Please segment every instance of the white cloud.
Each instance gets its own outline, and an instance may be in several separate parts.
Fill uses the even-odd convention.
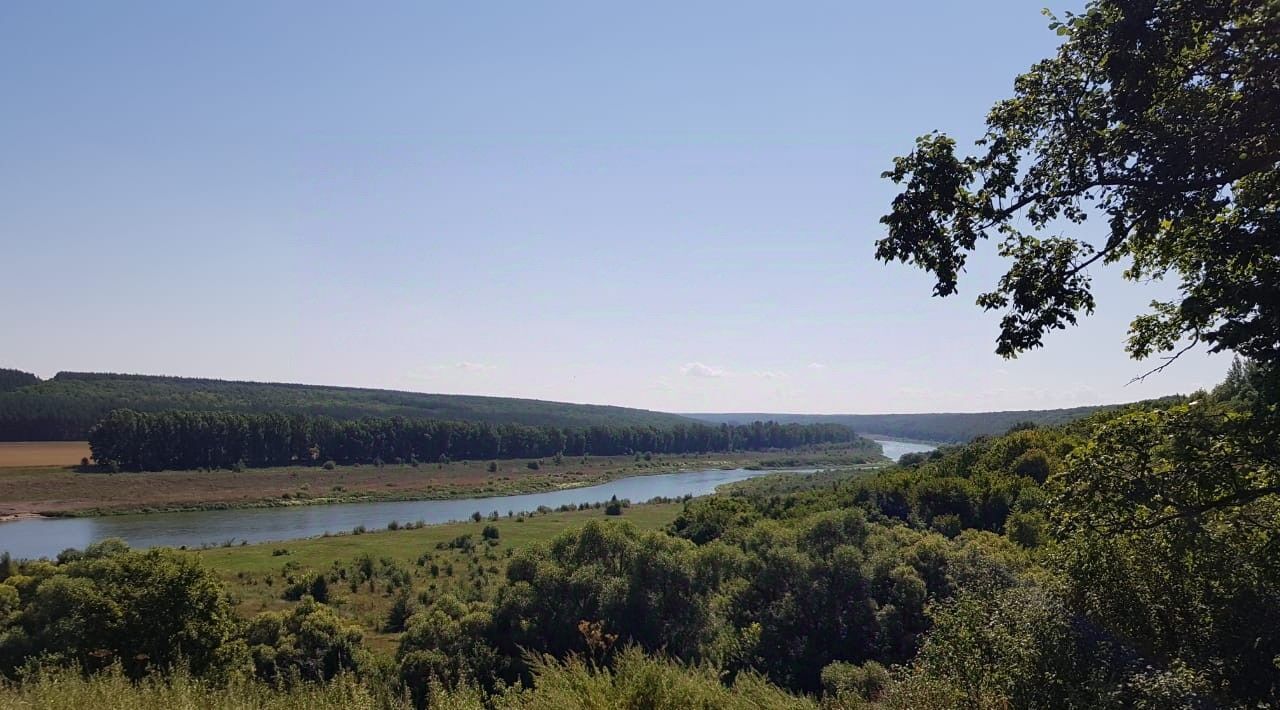
[[[726,376],[728,372],[722,368],[715,367],[704,364],[700,362],[689,362],[679,368],[681,373],[687,376],[707,378],[718,378]]]
[[[413,380],[437,381],[449,371],[458,371],[468,373],[479,373],[490,372],[497,369],[497,365],[468,361],[461,361],[451,365],[443,364],[434,364],[426,366],[419,370],[408,372],[406,378]]]
[[[826,369],[826,365],[822,363],[818,362],[812,362],[807,365],[807,369],[814,370],[822,370]]]
[[[679,371],[685,376],[704,378],[717,378],[740,377],[767,379],[778,379],[788,377],[786,372],[771,370],[735,371],[721,367],[708,365],[700,362],[690,362],[679,367]]]

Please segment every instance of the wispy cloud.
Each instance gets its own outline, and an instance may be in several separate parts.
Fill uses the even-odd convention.
[[[736,371],[722,367],[709,365],[699,362],[689,362],[679,367],[679,371],[685,376],[703,378],[715,378],[744,377],[766,379],[778,379],[788,377],[785,372],[770,370]]]
[[[823,370],[827,367],[824,363],[816,362],[811,362],[807,365],[807,369],[812,370]]]
[[[706,378],[718,378],[726,376],[728,373],[725,369],[711,366],[698,362],[691,362],[683,365],[679,368],[681,373],[687,376]]]

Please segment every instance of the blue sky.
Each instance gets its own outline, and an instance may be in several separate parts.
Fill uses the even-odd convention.
[[[1227,367],[1225,358],[1194,354],[1143,384],[1124,386],[1146,367],[1126,359],[1121,346],[1129,319],[1159,293],[1121,281],[1115,270],[1094,270],[1100,310],[1081,327],[1052,335],[1044,349],[1009,362],[993,355],[996,315],[978,312],[972,298],[996,279],[999,262],[987,255],[974,260],[959,297],[932,300],[925,274],[871,257],[893,187],[877,176],[922,133],[938,128],[971,142],[992,102],[1007,95],[1014,76],[1057,46],[1037,3],[1009,0],[971,3],[604,3],[29,2],[0,4],[0,254],[0,364],[46,375],[69,369],[324,383],[619,404],[677,411],[881,412],[1039,408],[1129,400],[1212,385]]]

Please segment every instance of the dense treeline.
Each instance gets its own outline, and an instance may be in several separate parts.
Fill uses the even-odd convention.
[[[7,392],[38,383],[41,380],[33,374],[14,369],[0,368],[0,393]]]
[[[330,417],[341,420],[397,417],[565,427],[608,426],[669,426],[692,421],[678,415],[612,406],[574,404],[514,398],[431,394],[345,387],[228,381],[198,378],[62,372],[47,381],[16,370],[0,371],[0,441],[83,440],[91,426],[112,410],[124,408],[147,412],[172,410],[295,414]]]
[[[396,417],[579,428],[595,425],[668,427],[697,421],[714,424],[748,424],[754,421],[774,421],[784,424],[833,424],[851,427],[857,431],[928,441],[961,442],[1006,431],[1015,424],[1027,422],[1045,426],[1062,424],[1098,411],[1100,407],[996,412],[860,415],[732,414],[695,414],[688,417],[636,409],[492,397],[428,394],[368,389],[153,376],[63,372],[46,381],[18,370],[0,370],[0,441],[83,440],[91,426],[115,409],[130,409],[141,412],[200,411],[320,416],[341,420]]]
[[[759,413],[688,414],[691,418],[712,423],[741,423],[759,420],[806,424],[824,423],[845,425],[867,434],[944,443],[963,443],[982,436],[996,436],[1018,425],[1056,426],[1066,424],[1100,411],[1122,408],[1127,405],[1104,405],[1045,410],[1021,410],[956,413],[857,414],[809,415],[805,414]],[[1181,397],[1172,396],[1144,404],[1171,404],[1185,400]]]
[[[837,425],[805,425],[758,422],[740,426],[683,424],[662,428],[647,426],[599,426],[568,428],[395,418],[347,420],[297,415],[175,411],[156,413],[115,410],[93,427],[88,436],[94,459],[101,465],[133,470],[159,470],[275,466],[333,461],[337,463],[400,463],[596,454],[602,456],[647,452],[669,454],[780,449],[823,444],[856,444],[875,454],[876,444],[858,437],[851,429]]]

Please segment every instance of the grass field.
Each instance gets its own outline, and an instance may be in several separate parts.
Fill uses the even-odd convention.
[[[398,635],[382,630],[388,613],[401,589],[407,587],[417,604],[444,593],[453,593],[464,599],[489,598],[504,580],[508,556],[521,547],[548,540],[560,532],[596,519],[613,524],[628,523],[644,529],[659,529],[670,523],[683,507],[681,503],[629,506],[620,517],[605,516],[601,509],[535,515],[525,519],[505,518],[477,523],[457,523],[271,543],[190,552],[225,579],[236,598],[239,613],[248,617],[261,611],[285,609],[293,603],[282,598],[290,583],[322,573],[329,577],[330,604],[366,629],[366,638],[375,649],[392,650]],[[367,580],[359,575],[360,557],[368,555],[375,573]],[[500,537],[491,545],[482,540],[482,529],[488,525],[496,526]],[[468,549],[440,547],[469,534],[474,547]]]
[[[89,457],[91,453],[87,442],[0,442],[0,468],[13,467],[62,466],[77,466],[82,458]]]
[[[467,461],[442,464],[367,466],[340,466],[330,471],[316,466],[249,469],[238,472],[228,470],[125,473],[81,472],[70,466],[27,466],[0,467],[0,515],[87,515],[139,512],[394,500],[415,500],[528,493],[600,483],[623,476],[684,470],[745,466],[774,467],[824,463],[839,457],[838,450],[825,449],[809,452],[744,453],[655,457],[649,461],[627,457],[567,458],[557,464],[553,459],[540,459],[536,471],[526,459],[494,461],[495,471],[489,471],[489,461]]]

